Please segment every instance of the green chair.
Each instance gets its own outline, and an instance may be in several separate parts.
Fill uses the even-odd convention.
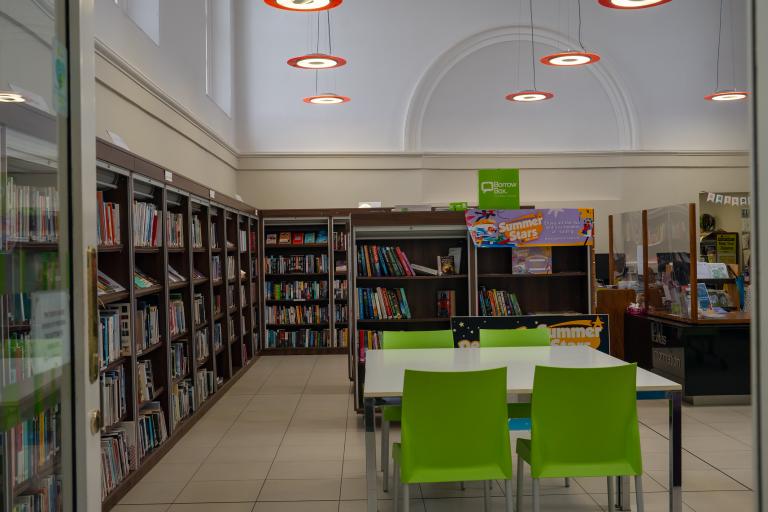
[[[402,409],[401,442],[393,445],[394,471],[394,510],[398,510],[401,489],[405,512],[409,509],[409,484],[472,481],[483,481],[486,512],[489,506],[489,491],[485,481],[506,480],[506,511],[512,512],[512,464],[506,414],[506,367],[488,370],[465,372],[429,372],[405,370]]]
[[[415,349],[438,348],[454,348],[453,334],[452,330],[437,330],[435,331],[384,331],[382,335],[382,349]],[[381,460],[383,476],[383,490],[388,492],[389,450],[389,435],[391,422],[401,422],[401,405],[385,405],[381,407],[382,418]]]
[[[533,481],[533,511],[540,512],[540,478],[607,476],[609,509],[614,511],[614,476],[635,476],[637,511],[644,512],[642,484],[642,464],[636,396],[636,365],[625,365],[615,367],[590,369],[572,368],[537,367],[535,371],[531,415],[532,422],[531,439],[518,439],[517,511],[522,512],[523,462],[530,464]]]

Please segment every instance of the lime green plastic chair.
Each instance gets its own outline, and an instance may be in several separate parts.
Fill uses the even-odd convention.
[[[517,510],[521,512],[522,503],[521,499],[523,462],[530,464],[533,481],[533,511],[540,512],[540,493],[539,480],[543,478],[607,476],[609,509],[614,511],[614,476],[634,476],[637,496],[637,511],[644,512],[642,484],[642,464],[636,396],[636,365],[625,365],[615,367],[593,369],[537,367],[535,371],[531,415],[532,422],[531,439],[518,439],[516,450],[518,455]]]
[[[405,512],[409,511],[409,484],[444,482],[483,481],[486,511],[489,505],[487,481],[506,480],[507,511],[512,512],[512,464],[506,413],[506,367],[488,370],[467,372],[429,372],[406,370],[404,375],[401,442],[394,445],[394,496],[395,512],[399,507],[399,496],[401,489]]]
[[[435,331],[384,331],[382,335],[382,349],[415,349],[438,348],[454,348],[453,334],[452,330],[437,330]],[[383,490],[388,492],[389,468],[389,435],[391,422],[401,422],[401,407],[397,405],[385,405],[381,407],[382,413],[381,460],[383,476]]]

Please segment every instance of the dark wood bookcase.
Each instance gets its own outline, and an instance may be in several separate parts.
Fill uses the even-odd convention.
[[[137,419],[148,402],[158,402],[163,413],[168,438],[138,460],[138,464],[103,500],[104,511],[112,508],[125,494],[241,375],[258,354],[258,332],[261,297],[258,281],[258,244],[259,222],[255,209],[241,202],[226,196],[104,141],[97,141],[97,187],[105,202],[119,204],[121,244],[98,247],[98,269],[126,290],[98,296],[99,309],[105,309],[124,303],[129,312],[126,321],[130,331],[130,353],[121,356],[101,370],[101,374],[122,367],[125,374],[127,411],[118,421],[104,427],[104,432],[117,427],[135,429],[132,434],[138,441]],[[152,203],[158,210],[157,246],[141,246],[135,235],[134,202]],[[138,339],[138,310],[145,305],[157,306],[159,341],[143,348]],[[154,392],[149,400],[140,401],[138,391],[138,365],[145,361],[151,362]],[[181,219],[182,235],[174,246],[169,243],[169,215]],[[183,308],[184,324],[173,332],[170,307],[173,300]],[[156,283],[146,289],[134,285],[134,274],[138,269]],[[221,323],[222,343],[220,350],[214,346],[214,330],[217,323]],[[189,397],[193,407],[180,407],[174,421],[174,403],[182,403],[181,396]],[[173,348],[186,357],[186,364],[174,368]],[[194,321],[195,299],[202,302],[200,320]],[[213,279],[217,256],[223,279]],[[199,241],[193,243],[193,219],[199,228]],[[176,283],[169,276],[169,268],[183,277]],[[233,273],[227,275],[227,257],[232,257]],[[217,298],[222,308],[216,311]],[[249,243],[254,232],[254,244]]]

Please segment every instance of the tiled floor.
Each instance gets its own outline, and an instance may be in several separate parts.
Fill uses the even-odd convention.
[[[124,499],[114,512],[354,512],[365,511],[364,454],[362,420],[354,411],[344,356],[292,356],[261,358],[254,366]],[[685,511],[706,512],[728,510],[743,512],[753,511],[751,415],[750,407],[685,407],[683,413],[683,473]],[[667,511],[667,405],[661,402],[644,402],[640,405],[642,445],[646,472],[644,480],[646,511]],[[543,483],[542,511],[580,512],[605,510],[607,498],[604,479],[578,479],[567,489],[556,479]],[[482,487],[470,484],[464,493],[455,485],[426,485],[412,491],[412,511],[482,511]],[[497,484],[493,492],[493,510],[504,510],[503,488]],[[391,510],[390,496],[380,492],[380,510]],[[526,497],[526,510],[530,510],[530,497]]]

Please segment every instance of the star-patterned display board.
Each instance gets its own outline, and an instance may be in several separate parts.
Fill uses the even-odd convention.
[[[457,316],[451,318],[451,326],[456,344],[459,348],[480,346],[480,329],[522,329],[545,328],[549,330],[551,344],[556,345],[587,345],[609,354],[610,341],[609,336],[609,320],[607,314],[594,314],[590,315],[536,315],[501,317],[479,316]]]

